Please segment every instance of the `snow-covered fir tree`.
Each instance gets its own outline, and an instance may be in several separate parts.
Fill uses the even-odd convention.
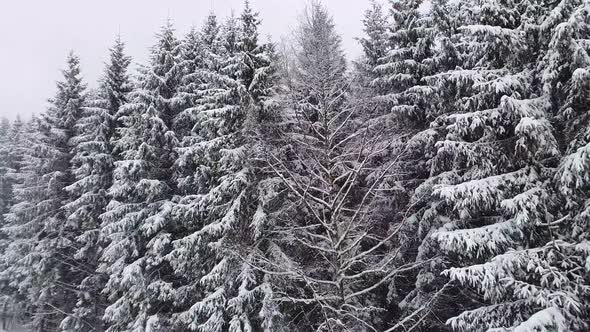
[[[33,158],[33,139],[37,126],[37,119],[33,118],[30,122],[22,126],[20,130],[15,132],[14,151],[20,162],[12,174],[13,202],[9,208],[9,213],[5,215],[5,219],[1,229],[1,234],[4,239],[4,246],[1,257],[2,271],[0,275],[2,299],[2,307],[7,309],[11,308],[20,312],[18,318],[23,318],[29,303],[27,293],[28,288],[27,277],[28,268],[21,260],[26,254],[27,246],[29,242],[28,235],[21,226],[32,214],[34,205],[29,202],[36,202],[37,192],[34,186],[36,179],[34,168],[26,166],[32,164]],[[20,214],[18,216],[13,213],[18,210]]]
[[[130,58],[126,56],[124,50],[125,46],[119,36],[110,50],[110,57],[101,80],[99,89],[88,101],[77,127],[77,136],[72,139],[75,146],[71,164],[75,178],[74,182],[66,188],[72,200],[64,206],[67,210],[69,222],[75,226],[74,259],[75,269],[71,274],[72,285],[77,287],[78,294],[76,306],[71,314],[64,321],[61,327],[62,331],[103,331],[102,318],[106,300],[102,292],[107,276],[97,272],[98,263],[105,242],[100,240],[100,215],[104,213],[109,200],[108,190],[112,185],[112,174],[116,157],[113,152],[112,144],[117,126],[116,115],[120,107],[126,103],[128,93],[131,87],[127,72]]]
[[[250,261],[258,249],[252,245],[257,236],[253,229],[261,217],[260,178],[250,159],[255,156],[256,129],[268,110],[266,101],[272,87],[271,45],[258,42],[258,16],[246,1],[240,18],[231,17],[218,29],[214,16],[209,16],[201,33],[205,63],[199,67],[193,77],[200,82],[191,112],[196,120],[191,136],[185,137],[177,167],[183,175],[179,184],[180,194],[175,214],[182,222],[183,236],[174,242],[174,250],[170,256],[170,261],[182,283],[176,290],[177,301],[182,305],[176,319],[179,328],[197,331],[249,331],[258,330],[273,331],[273,313],[270,307],[270,288],[259,272],[252,268]]]
[[[6,118],[0,119],[0,229],[5,228],[5,221],[4,214],[8,213],[13,201],[13,180],[10,175],[11,171],[11,153],[15,148],[10,136],[11,132],[11,122]],[[4,315],[9,314],[10,299],[6,296],[9,292],[7,291],[8,285],[4,284],[4,279],[0,283],[0,292],[3,294],[0,298],[0,312]],[[3,259],[10,240],[7,234],[0,233],[0,269],[5,269],[10,268],[5,265]]]
[[[19,298],[25,301],[26,311],[31,318],[30,328],[39,331],[57,331],[60,322],[71,309],[73,305],[71,298],[75,296],[75,291],[70,283],[75,270],[71,263],[73,259],[72,248],[75,226],[68,222],[64,206],[68,201],[68,195],[65,189],[72,181],[72,175],[69,163],[74,145],[72,139],[76,134],[76,127],[82,113],[85,86],[80,78],[79,59],[71,52],[67,59],[67,67],[63,72],[63,80],[57,83],[57,94],[50,102],[50,107],[32,126],[32,131],[23,143],[27,149],[17,177],[21,179],[15,186],[16,201],[6,218],[8,222],[4,230],[12,239],[6,254],[11,264],[8,277]]]
[[[175,164],[175,173],[178,197],[192,193],[197,192],[196,176],[199,175],[194,171],[198,166],[198,159],[193,158],[193,144],[199,140],[197,133],[200,127],[195,127],[198,121],[198,114],[207,93],[212,88],[213,83],[206,79],[207,73],[218,70],[218,63],[221,56],[220,33],[216,15],[210,12],[200,32],[193,26],[182,42],[182,48],[180,65],[182,69],[182,77],[176,98],[181,111],[175,119],[179,124],[184,135],[180,138],[179,157]],[[179,214],[178,218],[185,218]]]
[[[127,103],[121,107],[116,115],[121,125],[114,148],[115,153],[118,157],[112,176],[112,185],[108,191],[111,200],[101,218],[101,240],[108,244],[103,250],[99,272],[109,276],[105,289],[110,305],[105,309],[104,318],[108,326],[107,331],[155,331],[166,328],[173,301],[171,294],[172,270],[165,258],[171,246],[171,238],[174,227],[169,213],[174,186],[171,168],[176,157],[175,149],[178,144],[173,128],[173,120],[179,112],[175,100],[180,74],[179,62],[180,42],[175,38],[173,26],[169,20],[160,30],[157,43],[151,48],[149,64],[142,67],[133,91],[129,93]]]
[[[377,63],[373,69],[378,76],[372,83],[376,91],[382,92],[382,101],[387,107],[387,114],[395,116],[400,113],[405,114],[407,118],[426,119],[428,115],[428,109],[420,95],[423,91],[413,89],[421,84],[421,78],[429,74],[428,65],[424,60],[431,57],[433,40],[431,17],[420,12],[424,1],[418,0],[412,1],[391,1],[390,7],[391,23],[389,30],[386,34],[388,46],[386,54],[380,58],[371,60]],[[376,29],[367,23],[365,25],[365,30]],[[365,46],[365,52],[375,52],[368,50]],[[367,54],[367,58],[375,56]],[[390,127],[394,125],[387,123]]]
[[[11,124],[7,118],[2,118],[0,121],[0,225],[4,224],[4,214],[8,212],[8,210],[12,204],[12,182],[9,175],[10,169],[10,156],[13,146],[10,138]]]
[[[459,64],[458,53],[449,40],[455,33],[452,23],[451,9],[445,0],[429,1],[391,1],[385,36],[370,38],[385,44],[385,54],[377,60],[373,69],[370,92],[359,102],[369,115],[368,120],[374,132],[383,133],[382,146],[392,145],[403,152],[398,161],[399,167],[404,170],[395,177],[388,179],[389,193],[394,204],[392,220],[405,223],[403,232],[397,240],[403,244],[402,255],[407,262],[415,261],[422,264],[421,272],[410,271],[389,284],[389,301],[396,308],[393,319],[396,323],[391,330],[416,328],[420,325],[437,325],[436,308],[446,309],[444,303],[440,303],[440,292],[421,292],[430,267],[436,265],[432,256],[422,255],[420,248],[427,244],[429,227],[418,222],[424,212],[429,210],[429,198],[418,189],[430,176],[430,161],[437,151],[434,145],[439,134],[429,128],[429,123],[444,111],[437,101],[436,89],[428,85],[424,78],[454,68]],[[379,163],[397,157],[393,149],[386,149]],[[372,50],[364,47],[365,57],[371,58]],[[365,23],[366,32],[373,30],[371,21]],[[400,138],[392,143],[394,137]]]
[[[541,4],[532,2],[490,1],[485,2],[459,3],[460,24],[457,36],[449,38],[460,54],[459,68],[424,78],[437,92],[437,103],[442,115],[430,124],[430,131],[436,132],[436,156],[430,160],[431,177],[415,192],[431,200],[430,207],[419,217],[420,228],[430,229],[429,237],[434,241],[421,247],[420,255],[443,256],[443,264],[422,274],[424,290],[430,288],[430,294],[445,292],[455,298],[438,317],[459,315],[447,321],[452,328],[463,331],[486,331],[490,329],[514,328],[518,330],[549,329],[564,330],[581,328],[578,294],[573,286],[581,280],[566,265],[552,262],[552,257],[559,246],[550,229],[555,219],[552,213],[550,175],[560,153],[551,120],[553,97],[548,95],[543,87],[537,66],[544,59],[551,40],[543,26],[549,21],[556,25],[569,14],[556,12],[565,3]],[[436,287],[440,268],[446,269],[443,274],[459,285],[474,288]],[[472,288],[480,292],[481,298],[475,297]],[[565,272],[557,274],[559,264]],[[566,326],[563,317],[568,317]]]
[[[179,85],[177,97],[178,101],[178,107],[183,111],[174,119],[175,123],[176,132],[180,141],[186,136],[189,136],[196,122],[195,115],[195,106],[199,98],[199,93],[202,89],[205,82],[199,78],[198,72],[203,70],[206,66],[208,53],[200,32],[193,26],[185,37],[181,42],[181,49],[179,63],[181,70],[181,78]],[[212,24],[216,25],[215,15],[211,14],[209,19]]]
[[[362,58],[356,62],[356,70],[359,71],[359,76],[362,80],[361,86],[368,88],[372,85],[374,80],[379,77],[375,69],[380,64],[382,60],[387,54],[389,46],[387,38],[388,21],[384,11],[383,5],[379,2],[373,0],[369,9],[365,12],[363,20],[363,28],[364,36],[358,39],[363,51]],[[381,92],[371,88],[372,95]]]
[[[8,248],[12,240],[8,232],[8,221],[5,217],[5,214],[9,213],[12,206],[17,200],[15,188],[19,181],[18,176],[23,158],[24,148],[23,144],[24,124],[18,115],[16,120],[10,124],[3,122],[2,126],[0,144],[0,190],[2,190],[0,200],[0,204],[2,208],[0,219],[0,270],[5,271],[10,271],[12,267]],[[10,275],[7,273],[0,273],[0,312],[3,317],[2,328],[6,329],[8,326],[7,321],[18,317],[22,317],[21,307],[15,297],[15,289],[10,282]]]

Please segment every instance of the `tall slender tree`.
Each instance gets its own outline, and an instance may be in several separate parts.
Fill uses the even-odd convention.
[[[275,301],[279,302],[288,328],[300,331],[332,331],[383,330],[387,325],[387,285],[400,272],[412,269],[411,265],[401,265],[393,241],[400,234],[401,224],[389,224],[390,203],[383,193],[388,191],[385,180],[393,175],[397,159],[392,159],[382,163],[377,163],[386,148],[377,143],[383,138],[373,135],[359,109],[349,102],[350,82],[346,75],[346,62],[332,18],[321,4],[314,2],[303,16],[298,31],[293,76],[288,87],[289,103],[285,105],[283,117],[289,122],[279,146],[267,156],[269,165],[275,176],[270,207],[279,205],[269,215],[273,225],[268,231],[267,245],[270,249],[268,254],[259,258],[257,266],[271,276],[275,290]]]
[[[101,225],[100,215],[104,213],[109,200],[108,190],[112,185],[112,174],[116,157],[113,152],[113,141],[116,133],[117,123],[116,115],[121,106],[125,104],[131,87],[127,72],[130,58],[125,55],[124,44],[119,35],[110,51],[110,60],[107,64],[98,90],[95,96],[89,100],[77,127],[79,133],[72,140],[75,145],[74,154],[71,163],[76,180],[66,188],[72,201],[65,205],[68,215],[68,219],[76,228],[75,252],[74,256],[76,269],[72,273],[73,286],[78,288],[78,300],[72,313],[62,322],[61,329],[65,331],[103,331],[102,317],[106,300],[102,293],[107,277],[97,271],[99,259],[105,244],[99,237]]]
[[[115,153],[118,157],[113,174],[113,183],[108,192],[111,200],[101,218],[101,240],[108,244],[102,252],[102,262],[98,270],[110,276],[105,288],[110,304],[105,310],[104,318],[108,326],[107,331],[152,331],[160,326],[164,329],[172,309],[171,286],[172,269],[164,258],[170,248],[170,241],[174,226],[168,213],[174,189],[171,167],[176,156],[175,149],[177,145],[173,120],[179,111],[175,101],[180,73],[178,64],[180,48],[170,21],[168,21],[157,36],[158,40],[151,50],[149,64],[142,68],[134,90],[128,95],[128,102],[118,111],[117,116],[122,125],[118,130],[120,137],[115,142]]]
[[[385,15],[383,5],[379,2],[372,0],[370,9],[366,10],[363,19],[363,28],[364,36],[357,39],[362,48],[363,52],[361,59],[355,62],[357,74],[361,80],[360,87],[364,88],[364,92],[372,96],[381,92],[373,88],[375,79],[380,77],[375,68],[381,64],[382,59],[387,55],[390,45],[387,39],[388,35],[388,16]]]
[[[28,271],[28,267],[22,260],[27,254],[29,239],[23,227],[27,220],[33,216],[34,203],[38,193],[34,185],[36,180],[35,169],[30,167],[34,157],[34,139],[37,127],[37,119],[33,118],[30,122],[22,125],[20,129],[14,131],[14,151],[15,159],[19,161],[18,167],[11,171],[10,175],[13,182],[13,203],[9,208],[9,213],[5,215],[5,219],[0,232],[5,240],[1,258],[2,270],[0,274],[2,299],[2,307],[15,313],[17,318],[32,318],[25,313],[31,307],[27,292],[30,284]],[[20,128],[15,124],[14,129]]]
[[[8,213],[14,199],[14,194],[13,190],[14,180],[11,175],[12,171],[11,167],[14,163],[13,158],[17,143],[12,138],[13,129],[9,120],[4,117],[0,123],[0,230],[6,226],[4,214]],[[8,297],[9,291],[9,287],[0,276],[0,291],[3,295],[0,298],[0,314],[4,317],[11,315],[10,300]],[[4,270],[9,268],[4,261],[7,248],[10,242],[9,237],[5,234],[0,232],[0,269]],[[3,318],[2,324],[2,328],[5,328],[5,318]],[[18,124],[15,122],[14,127]]]
[[[26,143],[28,149],[19,174],[23,181],[16,186],[18,200],[7,216],[9,223],[6,230],[13,240],[8,250],[13,274],[9,278],[21,294],[26,294],[28,306],[27,310],[32,316],[31,329],[41,331],[53,331],[57,329],[60,322],[71,309],[73,303],[69,300],[75,293],[70,283],[75,269],[72,266],[72,244],[75,240],[75,225],[68,222],[64,206],[68,201],[68,195],[65,189],[73,180],[69,162],[75,145],[72,140],[76,134],[76,127],[82,113],[85,86],[80,77],[79,59],[71,52],[67,59],[67,67],[63,72],[63,80],[57,83],[57,93],[46,113],[36,122],[33,133],[28,138]]]
[[[421,271],[422,282],[417,288],[428,298],[441,292],[456,299],[437,311],[438,318],[456,316],[448,321],[449,326],[460,331],[485,331],[492,328],[541,329],[583,329],[576,286],[581,280],[570,268],[575,269],[575,261],[552,261],[555,250],[567,252],[569,247],[559,245],[550,227],[555,220],[551,200],[554,196],[549,177],[560,155],[558,142],[551,122],[554,109],[546,85],[541,84],[548,71],[539,76],[538,64],[548,57],[551,38],[547,38],[545,25],[556,26],[569,15],[575,6],[568,2],[552,3],[498,1],[482,3],[478,1],[471,4],[461,3],[458,12],[460,25],[457,29],[458,35],[449,39],[460,54],[460,68],[423,78],[437,92],[435,102],[442,111],[440,116],[430,123],[429,131],[436,133],[436,154],[430,161],[430,178],[415,191],[429,200],[428,207],[419,217],[420,228],[428,230],[428,239],[421,248],[419,257],[443,256],[440,264]],[[442,271],[451,281],[468,288],[447,287],[437,275]],[[474,296],[473,289],[482,296]]]
[[[395,148],[386,149],[376,165],[398,157],[399,150],[403,151],[398,161],[399,166],[404,172],[398,172],[397,176],[388,178],[389,194],[394,205],[392,219],[405,225],[398,239],[402,244],[401,255],[407,263],[414,261],[423,265],[419,272],[412,270],[400,275],[389,283],[389,300],[393,307],[391,319],[396,322],[391,330],[416,328],[420,325],[436,325],[436,307],[445,307],[439,301],[440,293],[430,291],[422,292],[431,274],[429,267],[437,265],[432,256],[424,254],[429,242],[430,225],[420,222],[424,213],[430,210],[430,201],[424,190],[430,185],[430,160],[436,153],[435,143],[440,133],[431,129],[429,124],[444,112],[442,105],[437,104],[437,91],[425,79],[430,76],[453,69],[460,63],[459,53],[450,39],[457,34],[452,23],[451,7],[445,0],[431,1],[428,7],[424,1],[391,1],[386,32],[369,38],[371,48],[364,47],[365,57],[374,59],[374,49],[384,43],[380,48],[381,57],[373,61],[372,72],[368,73],[371,84],[369,92],[359,103],[369,115],[367,120],[373,131],[383,133],[382,148],[390,145]],[[367,21],[364,26],[367,33],[375,30],[375,22]],[[367,15],[375,16],[373,8]],[[441,288],[445,283],[435,285]]]
[[[193,113],[197,117],[192,135],[186,138],[178,165],[186,174],[176,211],[182,218],[185,235],[174,242],[174,250],[171,255],[171,263],[183,282],[177,290],[178,301],[184,305],[176,318],[180,327],[198,331],[243,331],[260,330],[273,331],[273,315],[264,302],[270,289],[259,273],[247,263],[256,248],[250,245],[254,237],[251,227],[256,213],[259,178],[249,158],[254,156],[255,128],[268,110],[264,103],[272,86],[271,45],[258,43],[258,17],[246,1],[244,10],[239,18],[232,17],[222,26],[219,40],[215,36],[217,28],[211,15],[202,30],[204,49],[207,53],[205,65],[195,74],[202,83]]]
[[[10,152],[13,148],[10,138],[11,124],[7,118],[2,118],[0,121],[0,224],[4,224],[4,214],[8,212],[12,202],[12,188],[11,181],[8,174],[10,167]]]

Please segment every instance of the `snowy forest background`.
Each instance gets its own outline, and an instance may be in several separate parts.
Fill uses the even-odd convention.
[[[86,89],[76,54],[70,53],[49,109],[32,119],[1,122],[0,137],[0,307],[3,316],[24,322],[31,331],[152,331],[250,332],[259,331],[489,331],[540,332],[589,331],[590,322],[590,0],[432,0],[426,12],[422,0],[389,0],[386,4],[372,3],[365,15],[361,59],[347,63],[330,14],[319,2],[310,2],[290,43],[273,44],[258,36],[259,17],[248,1],[238,16],[219,18],[213,14],[183,37],[177,35],[170,19],[159,31],[148,62],[137,72],[130,72],[124,41],[116,39],[98,89]]]

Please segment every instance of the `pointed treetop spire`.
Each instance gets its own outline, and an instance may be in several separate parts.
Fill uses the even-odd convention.
[[[258,41],[258,27],[261,22],[258,17],[259,15],[258,13],[253,11],[250,5],[249,0],[245,0],[244,5],[244,9],[242,13],[240,18],[241,22],[241,44],[242,50],[248,52],[252,50],[257,47]]]
[[[113,46],[109,49],[110,53],[109,61],[105,65],[103,76],[101,79],[101,91],[104,95],[103,97],[107,99],[109,103],[108,107],[111,113],[115,114],[121,105],[125,103],[127,94],[130,92],[131,88],[127,71],[128,67],[131,62],[131,58],[125,54],[125,43],[122,39],[120,34],[118,34],[115,39]]]
[[[212,10],[208,15],[206,19],[203,27],[201,33],[203,42],[210,47],[214,44],[219,35],[219,30],[220,30],[216,15]]]
[[[68,54],[66,61],[66,68],[61,71],[64,78],[63,81],[57,82],[57,86],[58,90],[57,95],[52,101],[58,113],[63,111],[70,112],[79,112],[78,108],[83,104],[84,92],[86,88],[86,84],[83,83],[80,74],[80,61],[78,56],[71,50]]]
[[[61,71],[66,78],[77,76],[80,72],[80,67],[79,69],[80,60],[73,50],[70,50],[67,56],[66,62],[67,64],[67,68]]]

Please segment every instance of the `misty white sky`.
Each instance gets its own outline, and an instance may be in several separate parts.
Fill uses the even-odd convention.
[[[0,3],[0,115],[12,118],[17,114],[27,117],[31,114],[43,112],[47,104],[46,100],[55,94],[55,80],[60,79],[60,69],[64,67],[66,55],[71,48],[81,57],[82,72],[86,82],[92,87],[102,71],[107,52],[119,30],[127,45],[128,54],[134,58],[134,64],[145,61],[148,49],[154,42],[154,35],[168,16],[172,19],[179,35],[184,34],[192,24],[200,25],[212,8],[221,18],[230,15],[232,8],[237,14],[242,10],[243,0],[96,0],[92,1],[72,0],[24,0],[6,1]],[[290,33],[296,25],[297,17],[306,5],[307,0],[251,0],[252,5],[260,14],[262,21],[262,36],[270,35],[275,41]],[[369,6],[369,0],[322,0],[333,14],[339,32],[343,38],[343,45],[350,58],[355,58],[361,53],[354,38],[360,36],[362,27],[362,15]]]

